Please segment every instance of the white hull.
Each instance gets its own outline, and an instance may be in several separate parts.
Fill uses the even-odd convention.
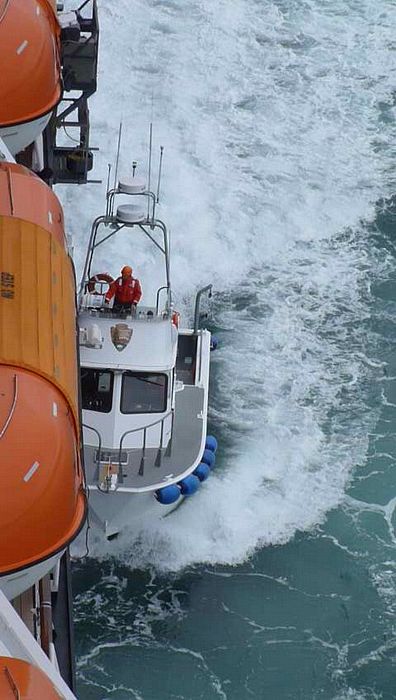
[[[137,531],[147,522],[164,517],[177,508],[183,500],[182,494],[175,502],[168,505],[159,502],[154,495],[157,490],[172,484],[178,484],[192,473],[201,460],[205,447],[210,355],[210,334],[202,330],[199,345],[202,350],[200,357],[200,386],[186,385],[176,392],[173,431],[172,447],[169,457],[163,448],[160,465],[155,461],[158,454],[156,446],[146,451],[144,473],[139,474],[138,468],[141,461],[142,450],[137,447],[131,447],[127,438],[123,443],[124,459],[121,481],[116,477],[113,486],[107,490],[98,488],[98,475],[101,471],[96,462],[97,448],[88,442],[92,434],[89,430],[84,429],[86,475],[89,488],[89,509],[92,516],[92,524],[100,529],[107,537],[111,537],[126,528]],[[116,463],[120,438],[126,427],[119,427],[123,416],[117,415],[113,425],[114,435],[106,435],[105,431],[112,423],[106,414],[98,414],[95,426],[107,439],[102,440],[103,450],[112,449]],[[89,424],[96,416],[91,412],[85,411],[83,424]],[[150,446],[151,431],[147,429],[147,442]],[[118,403],[117,393],[113,403]]]
[[[64,550],[44,561],[14,573],[0,577],[0,591],[10,600],[12,600],[23,592],[27,590],[47,574],[55,567],[58,560],[62,557]]]
[[[95,524],[107,537],[112,537],[126,528],[131,528],[135,531],[141,529],[144,524],[165,516],[177,508],[182,501],[183,497],[171,505],[162,505],[156,499],[153,492],[137,493],[115,492],[103,493],[95,487],[90,487],[89,504],[90,512]]]
[[[9,150],[14,155],[15,155],[34,142],[46,127],[51,117],[51,112],[35,120],[17,125],[0,128],[0,139],[2,139]]]

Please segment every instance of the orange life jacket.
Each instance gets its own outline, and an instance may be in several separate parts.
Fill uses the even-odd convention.
[[[141,286],[139,280],[132,277],[125,278],[119,277],[111,283],[105,297],[108,302],[115,296],[116,301],[120,303],[137,303],[140,301],[142,294]]]

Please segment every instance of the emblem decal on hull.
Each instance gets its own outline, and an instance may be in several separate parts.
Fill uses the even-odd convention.
[[[133,329],[129,327],[126,323],[120,323],[111,327],[110,331],[113,344],[118,351],[122,351],[128,344],[133,334]]]

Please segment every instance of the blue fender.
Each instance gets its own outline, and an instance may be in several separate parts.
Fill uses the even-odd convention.
[[[180,496],[181,491],[178,485],[172,484],[159,489],[155,492],[155,496],[158,502],[164,505],[168,505],[176,502]]]
[[[215,453],[209,449],[205,449],[203,455],[201,459],[201,461],[207,464],[210,468],[214,467],[216,458]]]
[[[193,474],[190,474],[181,481],[179,483],[181,493],[186,497],[193,495],[198,489],[200,485],[200,481],[198,477]]]
[[[216,453],[218,447],[218,443],[217,439],[213,436],[211,435],[207,435],[206,440],[205,449],[211,450],[212,452]]]
[[[213,351],[217,349],[218,345],[218,339],[215,335],[211,335],[210,348],[211,351]]]
[[[196,468],[193,473],[194,475],[198,477],[199,481],[202,482],[206,480],[209,477],[210,473],[210,467],[205,463],[201,462]]]

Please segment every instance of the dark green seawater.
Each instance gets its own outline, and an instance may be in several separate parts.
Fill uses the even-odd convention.
[[[170,151],[164,176],[163,218],[172,224],[172,282],[180,309],[190,309],[197,285],[213,280],[216,288],[211,325],[220,341],[212,363],[209,429],[220,441],[215,472],[197,495],[168,518],[124,534],[117,542],[90,545],[90,556],[73,564],[78,682],[80,700],[391,700],[396,697],[396,474],[396,255],[395,146],[396,4],[390,0],[162,0],[101,0],[101,82],[93,106],[93,128],[101,144],[103,173],[111,159],[119,112],[123,109],[126,161],[142,145],[135,134],[144,131],[153,111],[158,137]],[[80,225],[100,213],[102,204],[97,194],[77,203],[68,192],[64,201],[77,211],[71,223],[82,257],[85,237]],[[148,287],[151,260],[140,257],[137,263],[144,290]]]

